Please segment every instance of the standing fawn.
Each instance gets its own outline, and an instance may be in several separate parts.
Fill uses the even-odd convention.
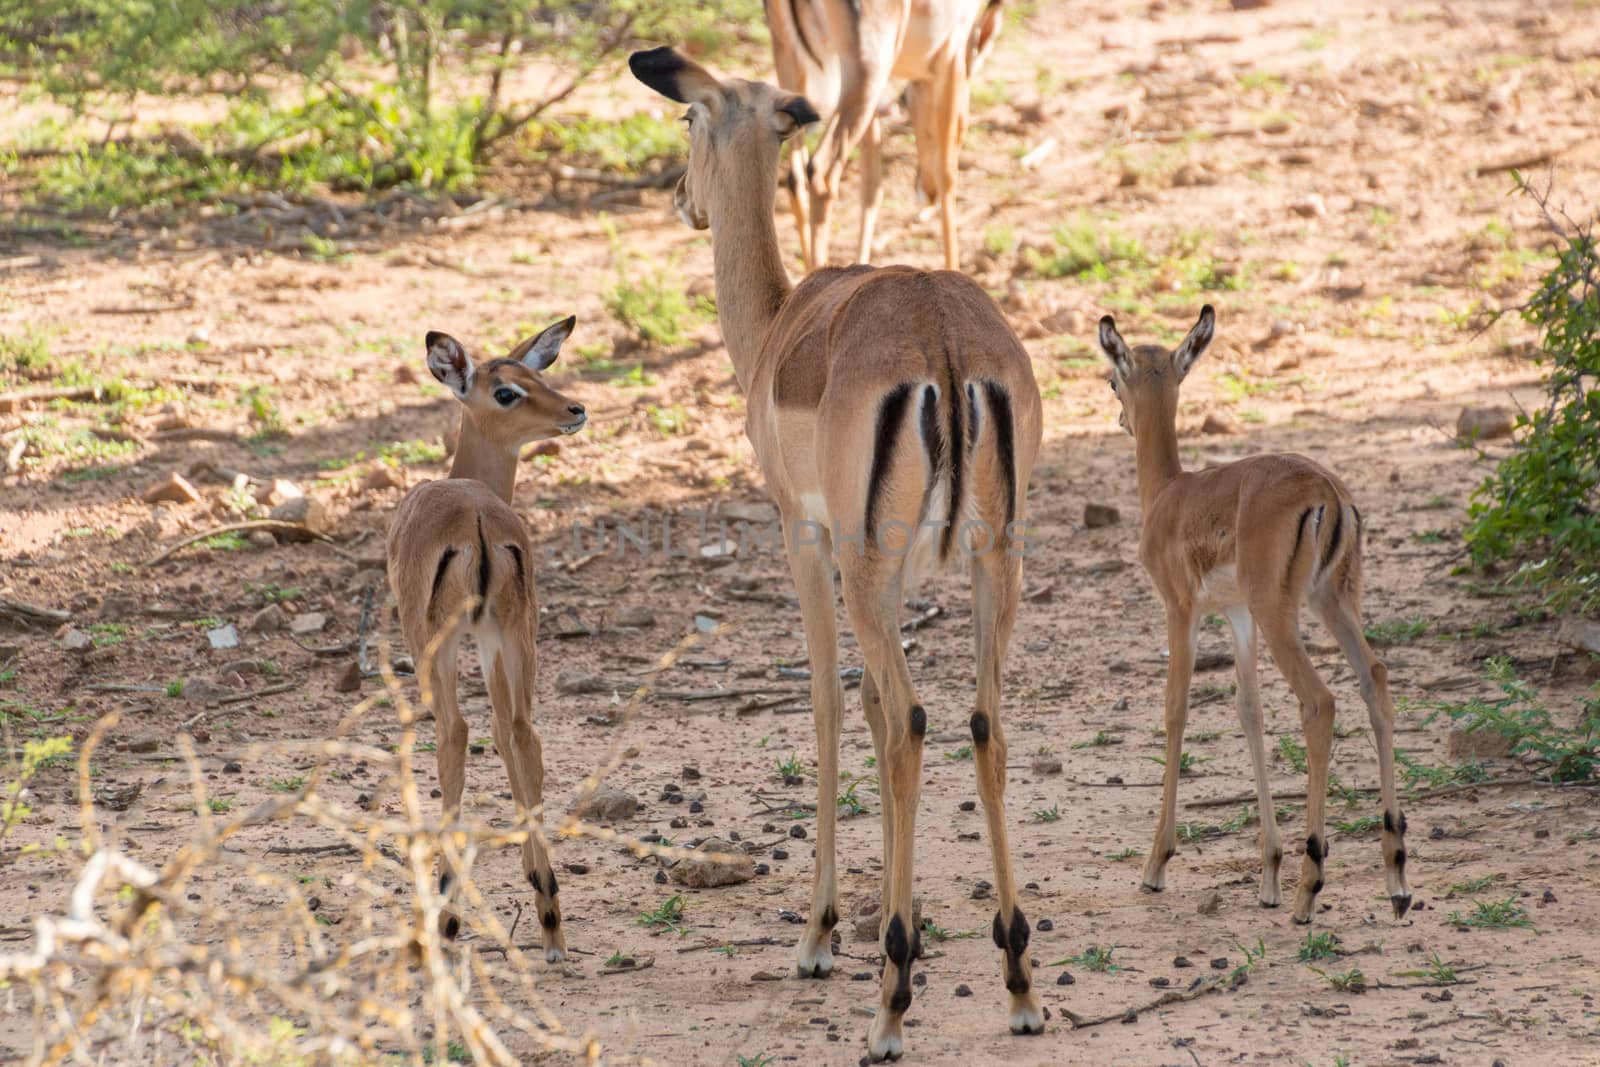
[[[835,855],[841,705],[833,572],[837,561],[845,604],[865,661],[861,696],[881,775],[884,852],[881,1004],[869,1029],[869,1055],[874,1062],[901,1055],[903,1018],[912,1001],[911,961],[918,953],[919,932],[912,926],[913,842],[928,718],[916,693],[901,644],[898,617],[909,585],[928,567],[971,556],[977,665],[976,709],[970,714],[979,793],[984,803],[1000,906],[992,925],[1010,998],[1010,1027],[1017,1033],[1041,1033],[1043,1019],[1027,952],[1030,928],[1018,905],[1003,809],[1007,751],[1001,720],[1001,672],[1019,598],[1026,488],[1041,436],[1040,399],[1028,357],[989,295],[960,273],[860,266],[817,271],[793,289],[782,265],[773,213],[781,145],[818,116],[806,99],[761,83],[717,78],[667,47],[633,54],[630,67],[643,83],[688,107],[690,163],[674,194],[677,211],[690,226],[711,229],[718,314],[730,358],[747,403],[746,434],[780,513],[810,656],[819,774],[816,862],[810,917],[797,949],[800,975],[825,978],[834,966],[830,937],[838,918]]]
[[[431,331],[426,336],[428,370],[463,404],[459,436],[449,478],[417,485],[399,503],[387,541],[388,572],[406,642],[417,662],[421,692],[438,725],[437,755],[445,824],[459,816],[469,733],[457,701],[457,650],[462,636],[474,636],[492,704],[492,734],[519,809],[537,813],[543,803],[543,752],[532,719],[538,615],[531,544],[523,522],[511,506],[520,448],[528,442],[578,432],[588,420],[583,406],[545,385],[540,374],[554,362],[576,321],[571,316],[518,345],[508,357],[475,364],[455,338]],[[522,846],[522,870],[534,889],[547,962],[565,959],[557,882],[543,841],[532,832]],[[448,902],[441,916],[442,933],[454,938],[460,921]],[[448,897],[455,877],[446,859],[439,890]]]
[[[1385,666],[1367,645],[1361,619],[1361,517],[1342,481],[1315,462],[1294,454],[1261,454],[1193,473],[1181,470],[1175,422],[1180,384],[1213,338],[1214,311],[1209,304],[1175,351],[1147,344],[1129,350],[1109,315],[1099,322],[1099,345],[1112,367],[1111,385],[1122,405],[1121,425],[1135,439],[1137,479],[1143,517],[1140,558],[1165,606],[1170,657],[1166,688],[1166,753],[1160,818],[1141,884],[1150,892],[1164,889],[1166,865],[1176,850],[1175,808],[1183,739],[1199,623],[1208,611],[1225,613],[1233,633],[1238,685],[1237,711],[1253,764],[1261,822],[1261,906],[1278,907],[1281,849],[1268,779],[1256,669],[1258,630],[1298,699],[1308,755],[1307,843],[1292,918],[1309,923],[1315,898],[1324,885],[1326,792],[1334,724],[1334,700],[1301,645],[1298,623],[1300,605],[1306,601],[1335,637],[1357,677],[1369,713],[1378,756],[1383,817],[1381,845],[1389,895],[1396,918],[1404,915],[1412,902],[1405,875],[1404,821],[1394,783],[1393,708]]]
[[[940,215],[946,269],[959,269],[955,198],[960,148],[967,127],[971,82],[998,35],[1002,0],[766,0],[779,86],[799,94],[829,113],[815,153],[809,156],[802,141],[792,144],[787,182],[807,270],[827,266],[831,215],[850,155],[859,145],[862,171],[861,216],[856,262],[868,262],[882,194],[882,130],[878,110],[886,100],[890,78],[907,78],[906,101],[915,135],[918,158],[916,189],[919,200]]]

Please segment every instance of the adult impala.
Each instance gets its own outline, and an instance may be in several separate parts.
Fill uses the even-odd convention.
[[[837,921],[835,831],[841,706],[832,572],[837,559],[845,604],[864,657],[863,703],[882,775],[884,861],[882,944],[885,957],[881,1004],[869,1031],[869,1056],[875,1061],[899,1056],[919,933],[911,925],[913,837],[928,716],[919,700],[900,644],[898,617],[908,584],[927,568],[971,555],[977,660],[976,708],[970,715],[980,795],[985,807],[1000,905],[992,925],[1010,998],[1010,1026],[1018,1033],[1039,1033],[1043,1022],[1027,953],[1029,925],[1018,905],[1002,805],[1007,759],[1000,704],[1001,675],[1021,582],[1020,536],[1028,479],[1040,439],[1040,400],[1028,356],[985,291],[959,273],[864,267],[819,270],[793,289],[782,264],[772,210],[781,144],[818,115],[804,98],[755,81],[720,80],[667,47],[633,54],[629,66],[643,83],[688,107],[690,163],[674,194],[678,214],[693,227],[711,229],[718,314],[729,354],[747,402],[747,435],[780,513],[809,649],[819,759],[818,826],[812,908],[798,951],[799,974],[823,978],[834,967],[829,937]]]
[[[527,442],[580,431],[587,419],[584,407],[547,386],[540,375],[555,361],[576,320],[569,317],[516,346],[506,358],[475,363],[456,339],[435,331],[426,335],[427,368],[463,405],[459,439],[448,479],[419,484],[406,495],[396,511],[387,542],[388,572],[406,642],[418,661],[423,699],[433,711],[438,732],[437,757],[445,823],[460,814],[469,731],[457,703],[457,649],[462,636],[473,635],[490,695],[494,744],[506,766],[517,807],[538,814],[543,800],[543,752],[532,719],[538,613],[531,546],[525,526],[511,506],[520,448]],[[553,963],[566,958],[556,879],[543,841],[531,832],[522,849],[522,871],[534,889],[546,960]],[[453,907],[440,915],[444,934],[454,938],[460,926]],[[448,895],[455,875],[447,864],[441,875],[441,892]],[[424,652],[434,645],[433,659],[424,663]]]
[[[791,146],[788,185],[807,270],[828,265],[831,211],[851,152],[859,146],[862,166],[861,221],[855,261],[868,262],[881,199],[882,165],[880,107],[886,100],[890,78],[908,79],[906,98],[919,155],[916,184],[919,199],[940,215],[945,267],[960,269],[955,204],[960,146],[967,126],[971,81],[991,48],[999,30],[1002,0],[765,0],[779,86],[802,95],[829,115],[813,155],[798,141]]]
[[[1383,819],[1381,845],[1388,892],[1396,918],[1407,912],[1412,901],[1405,875],[1405,822],[1394,787],[1393,708],[1386,668],[1367,644],[1361,620],[1361,516],[1342,480],[1308,458],[1290,454],[1262,454],[1193,473],[1181,470],[1175,422],[1180,384],[1213,338],[1214,312],[1209,304],[1177,349],[1126,345],[1109,315],[1099,322],[1099,344],[1112,368],[1111,383],[1122,406],[1121,425],[1135,440],[1137,479],[1143,517],[1140,558],[1165,605],[1169,650],[1165,721],[1166,752],[1161,813],[1142,883],[1150,892],[1164,889],[1166,865],[1176,850],[1175,804],[1199,621],[1209,612],[1225,613],[1233,632],[1238,685],[1237,710],[1255,773],[1261,822],[1262,877],[1259,900],[1264,907],[1278,907],[1281,852],[1268,777],[1256,671],[1257,633],[1261,635],[1299,701],[1308,759],[1307,840],[1293,911],[1295,922],[1306,923],[1324,883],[1326,794],[1334,723],[1334,700],[1305,652],[1298,631],[1299,607],[1306,601],[1333,634],[1356,675],[1369,713],[1378,758]]]

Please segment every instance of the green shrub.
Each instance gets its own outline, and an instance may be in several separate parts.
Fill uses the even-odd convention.
[[[1592,221],[1583,226],[1556,220],[1547,208],[1546,195],[1532,189],[1518,176],[1518,187],[1542,206],[1558,241],[1555,263],[1520,313],[1542,333],[1541,356],[1550,366],[1546,403],[1519,416],[1515,446],[1474,494],[1466,536],[1474,561],[1481,565],[1503,560],[1521,561],[1517,579],[1546,592],[1561,606],[1589,610],[1600,604],[1600,396],[1600,258]]]

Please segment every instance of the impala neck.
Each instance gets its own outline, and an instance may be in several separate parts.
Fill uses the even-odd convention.
[[[1139,419],[1135,425],[1136,462],[1138,487],[1143,511],[1148,515],[1154,500],[1165,487],[1182,472],[1176,428],[1176,396],[1163,402],[1160,410],[1152,413],[1155,417]]]
[[[748,395],[755,367],[765,336],[792,289],[780,252],[774,216],[776,160],[770,166],[734,167],[718,191],[719,196],[708,212],[712,236],[715,285],[719,323],[740,386]]]
[[[475,479],[483,483],[508,504],[512,502],[515,486],[519,449],[506,450],[503,446],[493,443],[482,434],[471,417],[463,412],[457,444],[450,472],[450,478]]]

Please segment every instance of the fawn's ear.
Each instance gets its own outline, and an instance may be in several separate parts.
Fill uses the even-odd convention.
[[[721,83],[702,67],[666,46],[633,53],[629,58],[629,67],[636,78],[659,93],[680,103],[708,103],[720,99],[723,89]]]
[[[793,95],[784,99],[775,106],[772,122],[773,127],[781,138],[786,139],[807,125],[820,121],[820,117],[809,101],[803,96]]]
[[[576,321],[575,316],[571,316],[544,329],[535,336],[520,342],[507,357],[519,361],[533,371],[543,371],[555,362],[562,346],[574,329]]]
[[[1002,0],[988,0],[986,7],[977,20],[970,35],[968,45],[968,69],[969,77],[977,72],[993,47],[999,31],[1002,12]]]
[[[473,365],[463,346],[453,337],[437,331],[429,331],[425,338],[428,368],[434,377],[449,388],[459,398],[464,398],[471,387],[473,376]]]
[[[1212,340],[1214,333],[1214,309],[1208,304],[1202,308],[1199,318],[1194,326],[1172,354],[1172,361],[1181,382]]]
[[[1120,377],[1127,378],[1131,375],[1131,362],[1128,349],[1116,326],[1112,316],[1106,314],[1100,321],[1098,331],[1098,340],[1102,353]]]

